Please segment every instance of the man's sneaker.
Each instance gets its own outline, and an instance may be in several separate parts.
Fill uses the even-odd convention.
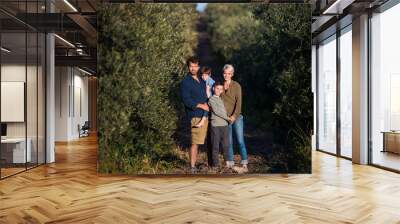
[[[190,174],[196,174],[198,171],[196,167],[191,167],[190,170]]]

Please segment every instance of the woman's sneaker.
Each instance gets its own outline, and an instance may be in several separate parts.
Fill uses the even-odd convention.
[[[226,166],[227,168],[232,169],[234,166],[234,161],[226,161]]]
[[[248,168],[247,165],[242,165],[242,169],[243,173],[247,173],[248,172]]]
[[[235,166],[234,165],[233,170],[239,174],[247,173],[248,171],[247,165],[242,165],[241,167],[237,166]]]

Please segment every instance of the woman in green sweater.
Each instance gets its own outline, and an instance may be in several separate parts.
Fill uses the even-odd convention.
[[[240,84],[232,79],[234,72],[234,68],[231,64],[226,64],[223,68],[223,76],[225,80],[224,85],[225,92],[222,95],[222,99],[228,115],[233,123],[228,126],[229,144],[229,153],[227,165],[233,168],[234,164],[233,141],[232,132],[235,132],[235,137],[239,145],[239,151],[241,158],[241,163],[242,167],[236,169],[239,172],[248,172],[247,166],[248,162],[247,157],[247,150],[245,145],[243,128],[244,130],[244,121],[243,117],[241,113],[242,101],[242,92]]]

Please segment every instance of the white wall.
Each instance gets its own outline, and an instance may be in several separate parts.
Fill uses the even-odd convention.
[[[79,138],[78,124],[82,126],[85,121],[88,121],[88,77],[77,69],[72,67],[56,67],[56,75],[55,108],[55,122],[56,124],[55,141],[67,141]]]
[[[21,65],[22,64],[3,64],[1,67],[1,81],[18,81],[25,82],[26,69],[25,64]],[[25,122],[7,122],[7,137],[25,137]],[[1,108],[1,110],[7,110],[7,108]]]
[[[43,70],[41,66],[31,65],[25,66],[25,63],[4,63],[1,67],[2,82],[24,82],[26,85],[26,108],[25,105],[21,108],[21,112],[27,115],[26,120],[21,122],[5,122],[7,125],[7,137],[12,138],[24,138],[25,134],[30,141],[32,160],[35,163],[37,158],[39,163],[44,163],[45,138],[44,140],[45,131],[44,128],[45,124],[44,111],[44,75],[42,71]],[[12,108],[3,107],[1,110],[6,111]],[[13,113],[13,111],[8,111],[8,113]],[[7,97],[3,95],[2,98]]]
[[[69,130],[68,119],[69,115],[68,110],[69,108],[68,99],[69,101],[68,90],[70,82],[69,72],[68,74],[69,69],[66,67],[56,67],[55,70],[55,141],[64,141],[68,140],[68,134]]]
[[[85,121],[88,121],[88,78],[87,76],[83,76],[81,75],[85,75],[79,71],[75,69],[74,72],[75,73],[74,78],[73,88],[74,90],[72,98],[74,99],[72,111],[71,130],[71,135],[75,138],[79,137],[78,126],[78,124],[83,125]],[[77,74],[78,71],[78,76]]]
[[[37,103],[36,100],[36,81],[31,78],[32,75],[36,76],[36,66],[27,66],[19,64],[3,64],[1,67],[1,82],[11,82],[15,81],[20,82],[26,82],[25,78],[27,70],[28,74],[28,83],[30,87],[35,85],[35,88],[27,88],[27,110],[28,130],[28,138],[31,131],[29,130],[36,130],[36,123],[37,115],[32,111],[36,112]],[[25,137],[25,122],[7,122],[7,137]],[[0,108],[3,110],[7,110],[7,108]],[[36,137],[36,131],[35,134]]]

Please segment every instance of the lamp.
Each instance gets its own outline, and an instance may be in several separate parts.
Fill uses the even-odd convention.
[[[4,47],[1,47],[1,51],[3,51],[7,53],[10,53],[12,51]]]
[[[56,34],[53,35],[58,38],[58,39],[62,41],[73,48],[75,48],[75,45],[65,39],[60,36]]]
[[[84,73],[90,76],[94,75],[89,72],[85,70],[80,68],[79,66],[78,69],[79,70]]]
[[[343,13],[343,10],[353,3],[356,0],[337,0],[327,8],[322,14],[326,15],[331,14],[339,14]]]
[[[74,12],[78,12],[78,10],[67,0],[63,0],[65,4],[69,6]]]

